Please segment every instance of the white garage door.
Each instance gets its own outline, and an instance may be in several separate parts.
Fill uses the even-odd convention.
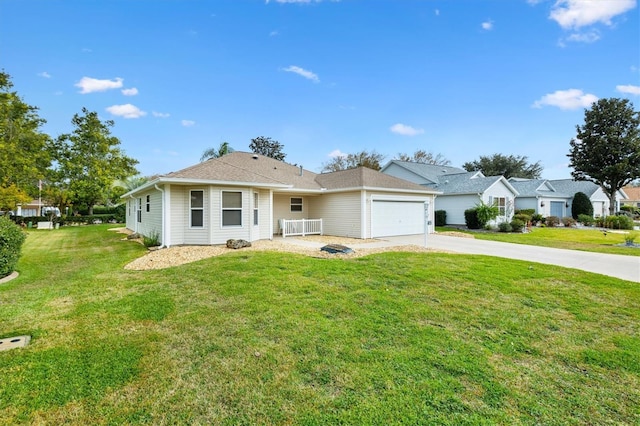
[[[424,232],[424,203],[412,201],[394,201],[374,200],[372,203],[371,223],[372,229],[372,237],[377,237],[419,234]]]

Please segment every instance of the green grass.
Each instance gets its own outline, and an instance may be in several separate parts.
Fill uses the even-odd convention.
[[[509,233],[478,231],[461,230],[449,227],[438,227],[437,232],[456,231],[472,234],[478,239],[539,246],[585,251],[610,254],[617,254],[635,256],[640,256],[640,249],[632,247],[618,246],[625,243],[625,234],[610,231],[606,233],[596,229],[590,229],[534,227],[530,233]],[[640,233],[636,231],[624,231],[639,234],[636,243],[640,243]]]
[[[144,252],[145,248],[99,226],[30,232],[19,267],[20,277],[0,287],[0,337],[32,334],[31,346],[0,353],[0,423],[91,424],[371,424],[639,424],[640,416],[640,285],[613,278],[556,267],[482,256],[412,253],[388,253],[350,260],[321,259],[271,252],[237,252],[166,270],[128,272],[121,267]]]

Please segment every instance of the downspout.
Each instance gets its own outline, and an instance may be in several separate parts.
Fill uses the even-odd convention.
[[[165,191],[162,189],[156,184],[154,186],[156,190],[158,190],[162,195],[161,221],[162,231],[162,243],[164,247],[168,247],[167,241],[166,224],[165,206],[166,202],[165,197]]]

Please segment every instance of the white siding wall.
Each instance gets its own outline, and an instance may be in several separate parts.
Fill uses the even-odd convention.
[[[308,197],[309,203],[310,220],[319,218],[323,219],[323,234],[328,235],[361,238],[362,233],[361,224],[361,191],[355,191],[350,193],[326,194],[316,197]]]
[[[250,241],[251,237],[251,229],[253,222],[252,216],[253,212],[251,207],[252,203],[249,197],[253,197],[253,192],[250,188],[224,187],[211,187],[211,201],[210,205],[211,221],[211,229],[210,244],[224,244],[229,239],[242,239]],[[222,226],[222,191],[238,192],[242,192],[242,226]]]
[[[161,242],[162,240],[162,193],[154,188],[137,195],[134,199],[127,199],[126,212],[126,227],[131,230],[139,233],[145,236],[150,236],[155,233],[159,236]],[[141,221],[137,222],[136,202],[141,199]],[[149,196],[149,212],[147,212],[147,196]]]
[[[309,208],[310,200],[314,197],[310,197],[294,194],[290,194],[274,193],[273,198],[274,207],[273,224],[274,233],[280,233],[279,219],[317,219],[319,218],[310,213],[310,206]],[[291,212],[291,198],[303,198],[303,206],[301,212]]]
[[[563,205],[563,217],[570,216],[570,207],[568,208],[564,207],[567,200],[565,198],[561,198],[545,197],[546,198],[541,198],[538,204],[537,211],[540,214],[544,217],[547,217],[551,215],[551,202],[561,202]],[[546,205],[541,206],[542,201]]]
[[[515,207],[517,210],[534,209],[537,213],[540,208],[538,199],[534,197],[517,197],[515,201]]]
[[[126,200],[126,210],[125,214],[126,222],[126,228],[132,231],[135,231],[135,199],[129,198],[127,199]]]
[[[512,219],[514,212],[515,208],[514,201],[514,194],[500,181],[493,185],[484,193],[482,198],[484,203],[488,205],[492,205],[492,199],[500,197],[506,198],[505,215],[507,216],[499,216],[493,223],[498,223],[506,221],[508,222]],[[472,206],[468,208],[472,208]]]
[[[171,185],[170,190],[171,194],[170,195],[171,200],[170,213],[171,245],[180,245],[185,244],[185,230],[189,224],[188,214],[185,211],[185,205],[189,200],[189,195],[187,190],[181,186]]]
[[[464,211],[475,206],[480,203],[480,197],[477,195],[454,195],[446,196],[440,195],[436,197],[435,204],[435,210],[444,210],[447,212],[446,219],[447,224],[454,225],[465,225],[465,220]]]
[[[253,237],[256,239],[270,239],[273,237],[270,233],[270,222],[269,224],[270,216],[270,190],[257,190],[253,192],[258,192],[259,196],[259,226],[258,235]],[[251,213],[251,223],[253,223],[253,213]],[[278,228],[274,228],[274,232],[276,232]]]

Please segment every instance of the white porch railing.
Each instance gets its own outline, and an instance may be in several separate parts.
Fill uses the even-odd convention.
[[[284,239],[288,236],[323,235],[323,228],[322,219],[307,219],[291,220],[281,219],[280,223],[282,236]]]

